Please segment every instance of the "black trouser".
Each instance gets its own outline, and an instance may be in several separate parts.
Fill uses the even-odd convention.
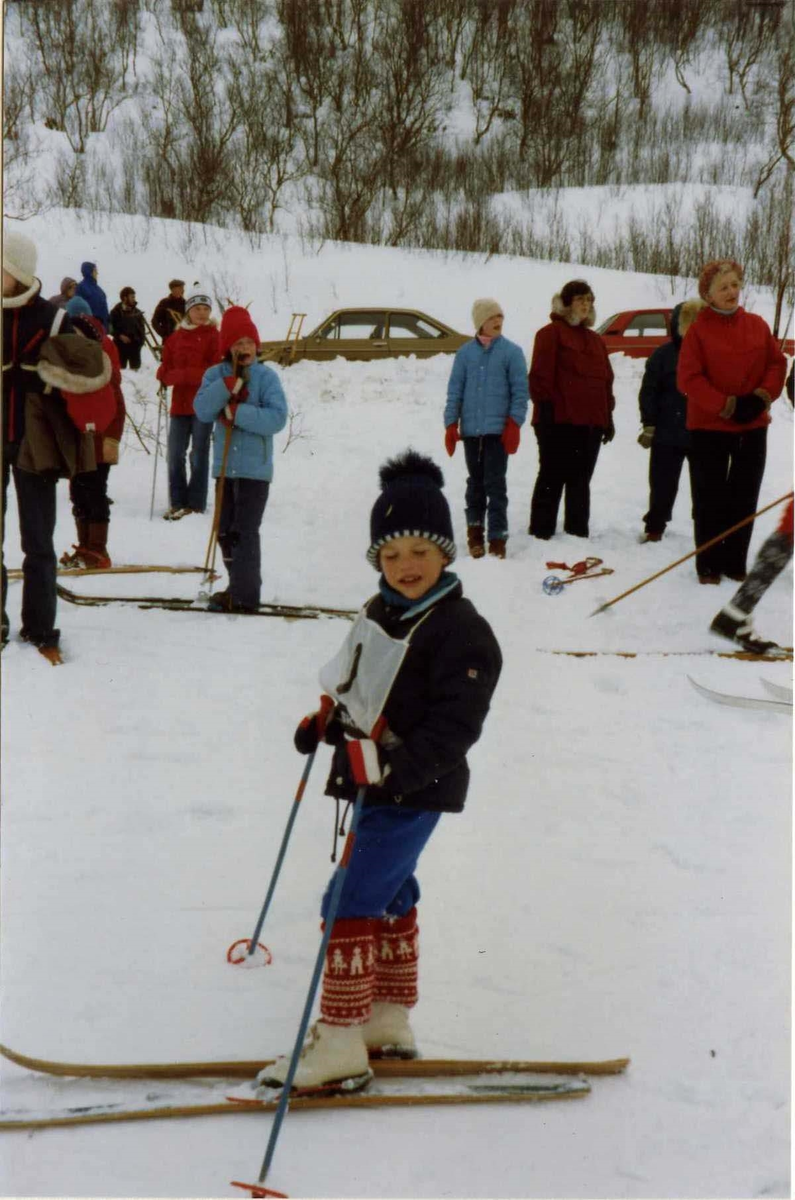
[[[78,473],[70,481],[69,489],[73,515],[76,520],[82,520],[92,523],[108,523],[110,516],[110,506],[107,495],[107,487],[110,464],[99,464],[95,471]]]
[[[681,473],[685,459],[689,459],[688,451],[678,446],[653,444],[650,451],[649,474],[650,497],[649,502],[649,510],[644,517],[645,528],[648,533],[662,534],[671,518],[678,490]],[[693,490],[691,479],[691,496]]]
[[[745,433],[692,430],[691,469],[695,544],[699,547],[756,510],[766,459],[767,428],[758,428]],[[747,554],[753,530],[753,521],[695,558],[698,575],[712,574],[743,575],[746,570]]]
[[[564,531],[575,536],[587,537],[589,532],[590,498],[590,482],[598,457],[604,430],[597,427],[566,424],[541,424],[534,427],[539,453],[539,468],[531,503],[529,533],[537,537],[547,539],[555,533],[559,504],[565,488],[564,513]]]
[[[126,343],[118,339],[113,339],[119,354],[120,364],[121,368],[125,368],[129,367],[137,371],[141,366],[141,355],[142,347],[140,344]]]
[[[12,469],[16,491],[23,564],[21,630],[35,645],[58,645],[59,631],[54,628],[57,602],[56,585],[57,563],[53,540],[56,520],[56,476],[30,473],[11,466],[4,457],[2,480],[2,514],[4,534],[8,483]],[[3,560],[2,571],[2,595],[3,625],[7,628],[9,624],[6,611],[7,571]]]
[[[218,540],[229,576],[229,589],[232,600],[237,604],[255,608],[259,605],[261,582],[261,554],[259,529],[268,497],[269,485],[267,481],[225,478],[218,534]]]

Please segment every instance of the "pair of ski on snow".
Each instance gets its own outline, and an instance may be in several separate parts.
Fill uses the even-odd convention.
[[[0,1130],[16,1130],[97,1123],[276,1111],[279,1092],[257,1089],[252,1078],[268,1064],[262,1061],[179,1062],[90,1065],[32,1058],[0,1045],[0,1055],[31,1072],[60,1077],[53,1106],[51,1086],[44,1090],[44,1106],[0,1111]],[[348,1094],[330,1089],[291,1095],[290,1111],[303,1110],[533,1102],[582,1098],[592,1091],[587,1077],[620,1075],[630,1063],[626,1058],[590,1062],[564,1061],[413,1059],[382,1058],[370,1061],[375,1078],[367,1091]],[[5,1094],[13,1097],[15,1081],[8,1081]],[[22,1085],[30,1092],[28,1079]]]

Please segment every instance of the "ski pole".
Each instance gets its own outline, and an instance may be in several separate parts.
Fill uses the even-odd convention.
[[[294,799],[268,889],[259,917],[249,943],[246,957],[251,958],[254,954],[277,883],[301,800],[317,753],[316,748],[308,757]],[[234,949],[243,943],[235,942],[229,949],[226,959],[236,965],[245,960],[230,957]]]
[[[215,502],[213,520],[207,550],[204,567],[205,582],[213,575],[215,562],[219,526],[223,501],[223,495],[229,450],[231,442],[232,427],[231,423],[226,426],[224,443],[220,473],[216,482]]]
[[[157,468],[160,445],[160,439],[161,423],[165,399],[166,388],[162,385],[158,388],[158,412],[155,453],[153,468],[153,476],[150,509],[150,521],[153,517],[156,485]]]
[[[321,942],[287,1075],[285,1079],[256,1187],[260,1190],[252,1194],[267,1195],[274,1193],[260,1191],[270,1168],[281,1127],[289,1102],[292,1083],[296,1072],[316,993],[324,966],[326,953],[339,905],[347,868],[353,853],[355,839],[366,788],[360,787],[357,793],[344,850],[335,874]]]
[[[677,560],[594,610],[589,616],[596,615],[603,612],[634,592],[640,589],[687,560],[716,544],[776,506],[793,496],[794,492],[790,491],[756,512],[738,522],[731,527]]]

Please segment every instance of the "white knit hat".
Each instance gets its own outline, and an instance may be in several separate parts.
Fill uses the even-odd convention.
[[[34,282],[37,263],[37,249],[32,240],[20,233],[4,228],[3,234],[2,257],[2,268],[11,275],[19,282],[27,287],[31,286]]]
[[[499,303],[494,298],[481,298],[474,302],[472,310],[472,317],[475,329],[479,331],[487,320],[495,315],[499,315],[504,317],[504,313]]]
[[[196,281],[194,281],[191,292],[186,301],[185,313],[187,313],[190,308],[196,305],[205,305],[212,308],[212,301],[210,296],[202,291],[201,285]]]

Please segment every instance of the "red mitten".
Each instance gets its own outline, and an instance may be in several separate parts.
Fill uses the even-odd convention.
[[[244,380],[233,375],[229,376],[223,377],[223,381],[231,395],[236,396],[243,391],[245,384]]]
[[[378,745],[372,739],[356,739],[348,742],[346,748],[351,774],[355,783],[360,787],[378,784],[382,781],[383,771],[379,758]]]
[[[518,450],[520,442],[520,427],[510,416],[506,421],[501,437],[502,444],[507,454],[512,455]]]
[[[449,456],[453,457],[456,447],[456,443],[460,440],[460,436],[457,423],[452,423],[446,427],[445,434],[445,447]]]

